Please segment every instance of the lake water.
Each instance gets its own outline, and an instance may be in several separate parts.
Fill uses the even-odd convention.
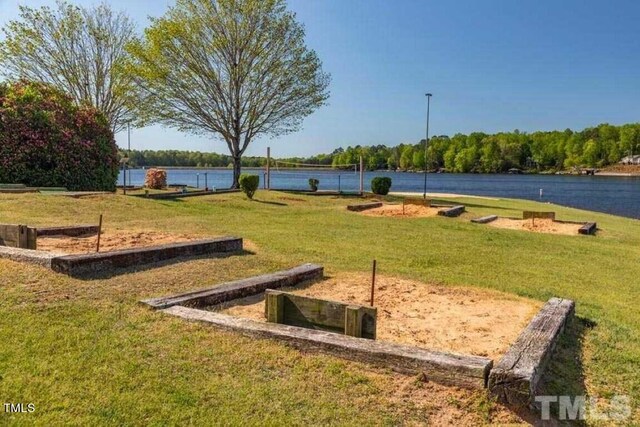
[[[640,177],[573,176],[567,175],[517,175],[495,174],[429,174],[427,180],[428,192],[453,193],[521,199],[540,200],[539,193],[543,188],[543,201],[584,209],[598,211],[634,218],[640,218]],[[319,188],[327,190],[358,191],[359,185],[359,175],[355,172],[330,170],[324,171],[281,171],[271,170],[271,187],[283,189],[308,189],[308,179],[312,177],[320,180]],[[220,189],[230,187],[232,179],[232,170],[216,169],[167,169],[168,183],[173,183],[204,187],[206,173],[206,185]],[[388,176],[392,178],[392,191],[401,192],[423,192],[423,174],[395,172],[365,172],[365,190],[370,190],[370,180],[376,176]],[[134,185],[143,185],[145,171],[140,169],[128,170],[128,180]],[[245,169],[243,171],[260,175],[262,188],[264,169]],[[122,184],[122,171],[117,184]]]

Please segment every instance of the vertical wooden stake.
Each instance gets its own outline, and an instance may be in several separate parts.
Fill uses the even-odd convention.
[[[406,199],[403,199],[403,215],[405,215],[405,209]]]
[[[100,246],[101,229],[102,229],[103,216],[104,215],[100,214],[99,221],[98,233],[97,240],[96,252],[99,252]]]
[[[371,291],[370,306],[374,306],[375,283],[376,275],[376,261],[374,258],[373,262],[372,273]]]

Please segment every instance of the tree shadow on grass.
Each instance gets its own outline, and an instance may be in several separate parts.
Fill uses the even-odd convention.
[[[137,272],[145,271],[175,264],[188,261],[206,259],[222,259],[234,256],[238,256],[255,255],[255,252],[244,249],[242,251],[227,253],[217,253],[178,257],[160,261],[143,264],[135,266],[122,268],[114,267],[107,270],[94,271],[90,272],[83,272],[71,275],[73,277],[77,279],[89,281],[96,280],[105,280],[117,276]]]
[[[575,397],[587,396],[583,365],[583,342],[590,330],[596,326],[595,322],[589,319],[581,317],[575,317],[567,326],[560,338],[554,350],[550,361],[545,370],[536,392],[536,396],[568,396],[573,404]],[[539,426],[586,425],[585,420],[560,420],[558,402],[550,404],[551,420],[542,420],[539,402],[535,409],[517,410],[518,415],[531,424]]]

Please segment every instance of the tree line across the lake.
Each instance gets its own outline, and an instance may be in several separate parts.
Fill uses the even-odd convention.
[[[468,135],[457,134],[452,137],[440,136],[430,138],[425,156],[425,140],[412,144],[401,144],[391,147],[384,145],[363,146],[359,145],[336,149],[329,154],[281,159],[276,161],[285,162],[351,168],[358,163],[362,154],[367,170],[389,169],[394,170],[424,170],[425,157],[430,171],[443,169],[449,172],[501,173],[513,168],[531,171],[556,171],[578,167],[602,167],[619,162],[625,156],[636,153],[640,147],[640,124],[630,124],[619,126],[603,124],[577,132],[570,130],[526,133],[517,131],[492,134],[475,132]],[[232,157],[223,154],[176,150],[142,151],[132,150],[129,156],[132,166],[215,167],[228,167],[232,162]],[[242,167],[263,167],[266,163],[266,157],[242,157]],[[296,166],[282,162],[281,166]]]

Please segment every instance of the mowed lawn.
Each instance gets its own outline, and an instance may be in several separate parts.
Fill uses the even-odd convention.
[[[0,424],[185,424],[364,424],[439,423],[470,424],[517,421],[516,415],[487,398],[483,393],[452,389],[329,356],[303,353],[272,341],[251,339],[153,312],[138,304],[139,299],[202,287],[309,262],[324,264],[326,274],[369,271],[372,258],[378,261],[379,274],[403,277],[429,283],[494,289],[543,301],[555,295],[576,300],[578,320],[560,349],[559,362],[552,366],[547,390],[559,394],[585,393],[605,399],[621,394],[630,396],[635,409],[640,399],[640,221],[526,201],[477,199],[455,199],[467,205],[467,213],[461,218],[375,218],[345,211],[344,206],[358,199],[306,196],[259,191],[255,201],[247,201],[241,193],[162,201],[116,195],[81,199],[36,195],[0,195],[0,222],[45,226],[95,223],[102,212],[106,230],[153,230],[207,236],[234,235],[245,238],[245,255],[162,264],[156,268],[129,270],[117,276],[77,280],[36,267],[0,259],[0,403],[35,403],[35,413],[9,415],[0,408]],[[559,219],[597,221],[600,231],[596,237],[555,235],[506,230],[469,223],[471,217],[489,214],[519,217],[522,209],[555,210]],[[637,409],[633,418],[640,423]]]

